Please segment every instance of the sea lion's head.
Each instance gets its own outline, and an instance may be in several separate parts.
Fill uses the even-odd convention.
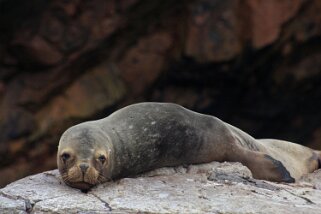
[[[110,180],[111,168],[112,168],[111,157],[111,151],[110,140],[99,127],[84,123],[70,128],[62,135],[59,143],[57,157],[57,165],[62,178],[66,184],[72,187],[80,189],[83,191],[87,191],[97,184]]]

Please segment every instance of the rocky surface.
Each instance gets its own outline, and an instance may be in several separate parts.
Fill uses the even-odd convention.
[[[238,163],[221,163],[213,162],[207,164],[170,168],[163,168],[147,173],[136,178],[126,178],[100,185],[87,193],[66,186],[61,180],[57,170],[42,173],[24,178],[11,184],[0,190],[0,213],[285,213],[321,213],[321,170],[307,176],[295,184],[280,184],[252,179],[250,170]]]
[[[79,122],[108,116],[111,112],[128,104],[141,101],[155,101],[174,102],[197,111],[214,115],[244,130],[257,138],[278,138],[303,144],[321,150],[321,83],[321,15],[321,1],[315,0],[164,0],[160,1],[140,0],[94,0],[90,1],[66,0],[43,1],[39,0],[0,0],[0,175],[0,186],[27,175],[56,168],[55,156],[59,137],[66,128]]]

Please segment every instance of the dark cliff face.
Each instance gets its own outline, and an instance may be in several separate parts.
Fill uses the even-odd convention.
[[[96,0],[90,1],[62,0],[46,1],[32,0],[28,2],[1,0],[0,5],[0,172],[0,185],[32,173],[56,167],[55,155],[60,135],[68,127],[82,121],[104,117],[115,110],[128,104],[141,101],[157,101],[174,102],[197,111],[214,115],[238,127],[259,138],[278,138],[293,141],[321,150],[321,77],[321,3],[316,0],[244,0],[229,0],[225,1],[211,0],[150,1],[146,0]]]

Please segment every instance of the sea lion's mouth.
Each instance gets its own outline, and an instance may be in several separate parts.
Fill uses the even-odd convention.
[[[87,192],[94,186],[95,186],[95,185],[85,182],[76,182],[72,183],[68,183],[68,185],[74,188],[80,189],[81,191],[86,193]]]

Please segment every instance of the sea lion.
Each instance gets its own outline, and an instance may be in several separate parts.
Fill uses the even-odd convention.
[[[197,164],[218,161],[240,162],[250,169],[254,178],[280,182],[293,182],[305,174],[320,168],[321,153],[306,147],[289,142],[271,139],[256,140],[248,134],[233,126],[215,117],[194,112],[176,104],[166,103],[138,103],[123,108],[100,120],[85,122],[72,127],[65,131],[60,140],[58,148],[57,159],[58,167],[64,181],[67,185],[86,191],[97,184],[119,178],[136,175],[143,172],[162,167],[175,166],[185,164]]]

